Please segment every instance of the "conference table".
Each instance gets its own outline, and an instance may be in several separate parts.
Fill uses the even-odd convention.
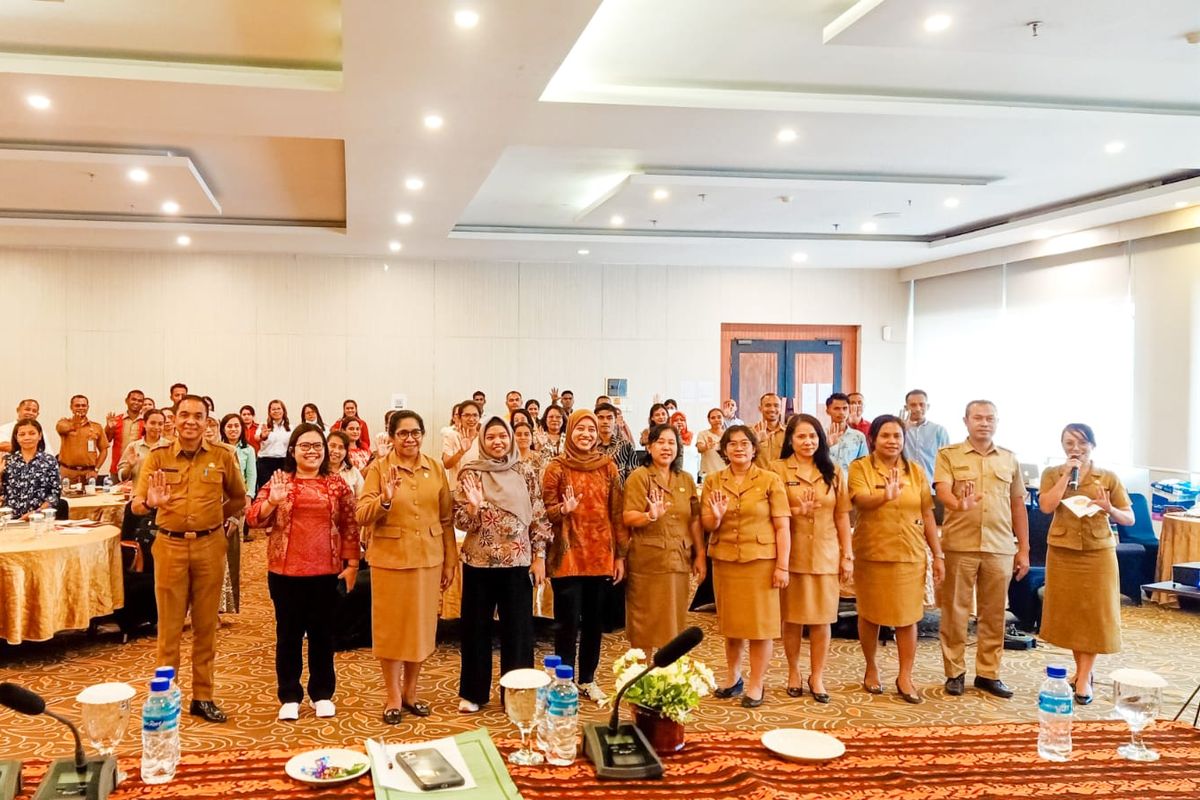
[[[64,630],[86,629],[93,618],[110,614],[124,605],[120,529],[111,525],[89,528],[77,533],[62,532],[56,529],[35,538],[28,523],[15,523],[0,532],[0,638],[14,645],[26,641],[45,641]]]
[[[1155,577],[1158,582],[1172,581],[1172,566],[1181,563],[1200,561],[1200,517],[1195,517],[1180,513],[1168,513],[1163,516]],[[1156,603],[1171,607],[1179,607],[1178,599],[1175,595],[1162,592],[1151,592],[1151,600]]]
[[[128,501],[128,496],[120,493],[99,492],[95,494],[65,497],[69,510],[69,520],[93,520],[109,525],[121,526],[125,506]]]
[[[798,763],[781,760],[761,746],[759,732],[690,733],[683,752],[664,759],[666,771],[662,780],[600,781],[582,755],[572,766],[509,767],[509,771],[524,800],[611,798],[790,800],[861,800],[872,798],[915,800],[958,800],[962,798],[1086,798],[1090,800],[1169,800],[1200,797],[1200,732],[1183,723],[1160,722],[1146,731],[1145,742],[1162,756],[1154,763],[1129,762],[1117,755],[1116,748],[1129,739],[1128,728],[1120,722],[1075,722],[1073,758],[1061,763],[1040,760],[1036,753],[1037,724],[1028,723],[955,726],[840,729],[832,732],[846,744],[846,754],[826,763]],[[122,757],[120,765],[131,777],[110,796],[115,800],[139,800],[143,798],[375,798],[369,775],[339,786],[314,787],[288,779],[283,766],[294,751],[277,747],[184,754],[173,782],[148,787],[139,780],[137,757]],[[30,797],[47,763],[43,760],[26,763],[24,797]],[[515,738],[500,738],[496,743],[504,756],[517,746]]]

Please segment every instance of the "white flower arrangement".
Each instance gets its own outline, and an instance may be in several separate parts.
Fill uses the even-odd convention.
[[[703,663],[684,656],[665,668],[655,668],[623,696],[630,702],[657,712],[663,716],[680,723],[685,723],[690,713],[698,706],[702,697],[709,695],[716,687],[714,673]],[[646,653],[634,647],[613,662],[613,672],[616,677],[616,690],[618,691],[643,671],[647,665]],[[613,697],[607,698],[605,703],[612,702]]]

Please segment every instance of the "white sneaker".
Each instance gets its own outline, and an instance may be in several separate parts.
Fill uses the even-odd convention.
[[[277,719],[281,721],[293,721],[298,720],[300,707],[300,703],[290,702],[282,704],[277,715]]]
[[[335,716],[336,712],[336,706],[331,700],[326,699],[316,701],[313,705],[317,718],[331,718]]]
[[[458,706],[458,712],[464,714],[474,713],[480,711],[480,706],[466,699],[460,699]]]
[[[595,681],[588,683],[579,685],[580,692],[585,695],[594,702],[599,703],[603,702],[607,696],[604,692]]]

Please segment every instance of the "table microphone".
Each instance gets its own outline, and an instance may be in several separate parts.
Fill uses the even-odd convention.
[[[72,732],[76,744],[74,760],[76,770],[81,773],[87,771],[87,761],[78,730],[70,720],[46,709],[46,702],[39,694],[17,684],[5,682],[0,684],[0,704],[19,713],[32,716],[46,715],[66,725]]]
[[[618,692],[613,702],[613,710],[611,714],[608,729],[610,733],[615,734],[618,729],[620,702],[625,692],[653,669],[666,667],[672,664],[699,644],[703,638],[703,632],[699,627],[693,626],[684,630],[655,653],[649,666],[632,680],[625,684]]]

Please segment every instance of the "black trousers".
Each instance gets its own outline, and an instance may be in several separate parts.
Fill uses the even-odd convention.
[[[460,697],[481,706],[489,702],[491,690],[493,616],[498,613],[500,632],[500,669],[501,675],[513,669],[532,667],[534,646],[532,609],[532,589],[528,567],[480,568],[463,564],[460,630]]]
[[[303,640],[308,635],[309,698],[313,701],[332,699],[336,685],[333,643],[333,621],[339,598],[337,589],[338,579],[335,575],[303,576],[286,576],[268,572],[268,586],[276,617],[276,653],[275,664],[279,702],[302,702],[304,695],[301,685],[303,662]]]
[[[256,485],[254,491],[255,495],[271,478],[276,470],[283,470],[286,459],[282,457],[258,457],[256,463]]]
[[[576,667],[576,650],[578,641],[578,664],[575,672],[576,682],[581,684],[593,682],[600,657],[604,606],[607,586],[611,584],[611,578],[604,576],[552,578],[555,622],[555,641],[556,653],[562,660],[562,664]]]

